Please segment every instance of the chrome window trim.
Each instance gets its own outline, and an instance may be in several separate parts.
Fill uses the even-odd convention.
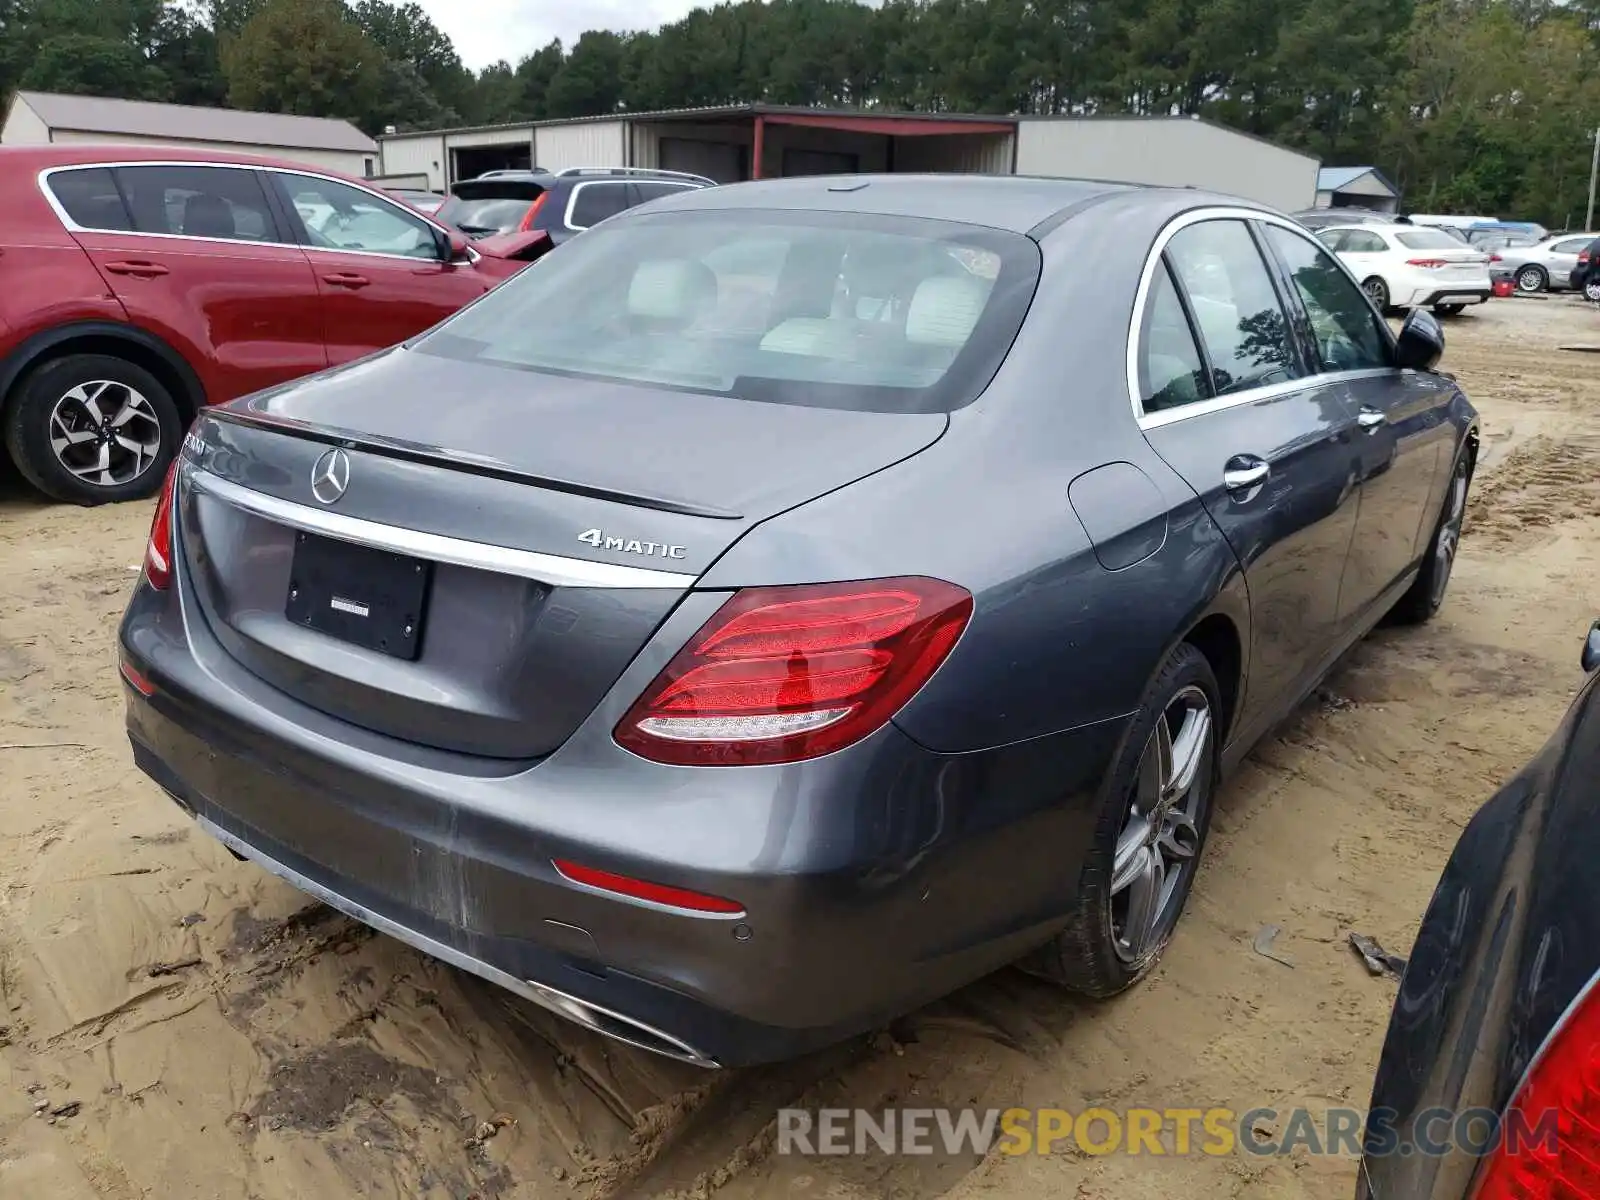
[[[426,259],[384,252],[309,246],[272,239],[219,238],[194,235],[107,229],[80,225],[69,216],[49,185],[49,178],[58,173],[81,170],[144,167],[197,167],[291,175],[344,185],[366,193],[372,198],[424,223],[448,238],[449,230],[426,215],[398,204],[380,191],[354,180],[305,169],[263,164],[202,160],[128,159],[111,161],[98,160],[52,166],[40,170],[36,177],[39,190],[66,229],[73,233],[102,233],[145,238],[240,245],[253,247],[275,246],[332,253],[358,254],[400,261],[441,263],[440,259]],[[477,262],[482,255],[469,248],[470,261]]]
[[[688,588],[696,582],[696,575],[599,562],[494,545],[394,526],[289,501],[241,486],[188,463],[184,470],[185,485],[239,509],[292,528],[393,553],[537,581],[551,586],[619,589]]]
[[[569,199],[563,215],[563,222],[566,228],[576,231],[585,231],[593,226],[577,226],[572,219],[578,195],[583,189],[597,185],[627,188],[635,179],[625,178],[601,178],[586,180],[575,185],[569,194]],[[628,206],[619,211],[626,211]],[[682,185],[686,188],[690,185]]]
[[[1238,220],[1276,225],[1308,241],[1334,260],[1358,288],[1356,281],[1334,251],[1294,221],[1269,212],[1241,207],[1219,206],[1193,210],[1176,217],[1162,229],[1144,265],[1136,294],[1126,353],[1126,378],[1133,417],[1143,431],[1252,403],[1264,402],[1307,388],[1345,380],[1396,374],[1399,368],[1387,367],[1315,373],[1292,380],[1253,388],[1173,408],[1145,412],[1140,389],[1139,360],[1148,296],[1168,242],[1181,230],[1210,220]],[[1271,273],[1271,263],[1263,258],[1263,266]]]

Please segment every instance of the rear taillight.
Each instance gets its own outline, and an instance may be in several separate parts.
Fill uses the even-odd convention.
[[[725,603],[661,672],[615,729],[617,743],[636,754],[661,763],[704,766],[785,763],[842,750],[883,726],[930,677],[947,656],[971,617],[972,597],[965,589],[931,578],[911,577],[860,582],[744,589]]]
[[[1591,255],[1589,250],[1585,249],[1579,253],[1577,260],[1580,265],[1586,265],[1590,262]]]
[[[172,513],[177,474],[177,460],[169,468],[159,496],[148,539],[144,565],[144,576],[153,587],[163,591],[171,582]]]
[[[1503,261],[1502,256],[1497,253],[1489,255],[1489,262],[1493,263]]]
[[[535,220],[549,193],[543,191],[533,202],[518,225],[518,231],[529,231],[533,229]]]
[[[1549,1039],[1508,1106],[1496,1146],[1486,1159],[1473,1200],[1582,1200],[1600,1195],[1600,992],[1591,985]]]
[[[1444,267],[1449,265],[1447,260],[1435,258],[1413,258],[1407,260],[1408,265],[1426,269],[1435,269]]]

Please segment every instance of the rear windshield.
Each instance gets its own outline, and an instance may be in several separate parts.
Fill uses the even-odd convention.
[[[1407,248],[1419,250],[1434,249],[1460,249],[1462,242],[1442,231],[1431,229],[1419,229],[1412,231],[1395,233],[1396,239]]]
[[[882,412],[946,412],[971,401],[984,389],[1010,347],[1031,299],[1040,269],[1037,246],[1022,235],[948,222],[849,214],[736,210],[632,214],[614,219],[572,240],[415,343],[421,352],[557,375],[579,376],[775,402]]]
[[[544,191],[540,185],[524,181],[475,181],[459,185],[437,211],[438,218],[474,237],[514,231],[519,228],[531,205]]]

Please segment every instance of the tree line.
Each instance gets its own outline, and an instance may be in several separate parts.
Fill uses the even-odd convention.
[[[1600,0],[960,0],[886,0],[876,8],[846,0],[737,0],[698,10],[653,32],[594,31],[473,72],[417,3],[360,0],[0,0],[0,94],[23,88],[343,117],[372,132],[759,101],[793,105],[1016,114],[1198,114],[1314,154],[1328,164],[1378,165],[1404,188],[1409,209],[1521,216],[1561,227],[1583,220],[1593,132],[1600,123]]]

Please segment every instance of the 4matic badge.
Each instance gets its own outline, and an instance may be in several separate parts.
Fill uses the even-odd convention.
[[[672,559],[685,559],[686,551],[684,546],[610,536],[596,527],[578,534],[578,540],[596,548],[621,552]]]

